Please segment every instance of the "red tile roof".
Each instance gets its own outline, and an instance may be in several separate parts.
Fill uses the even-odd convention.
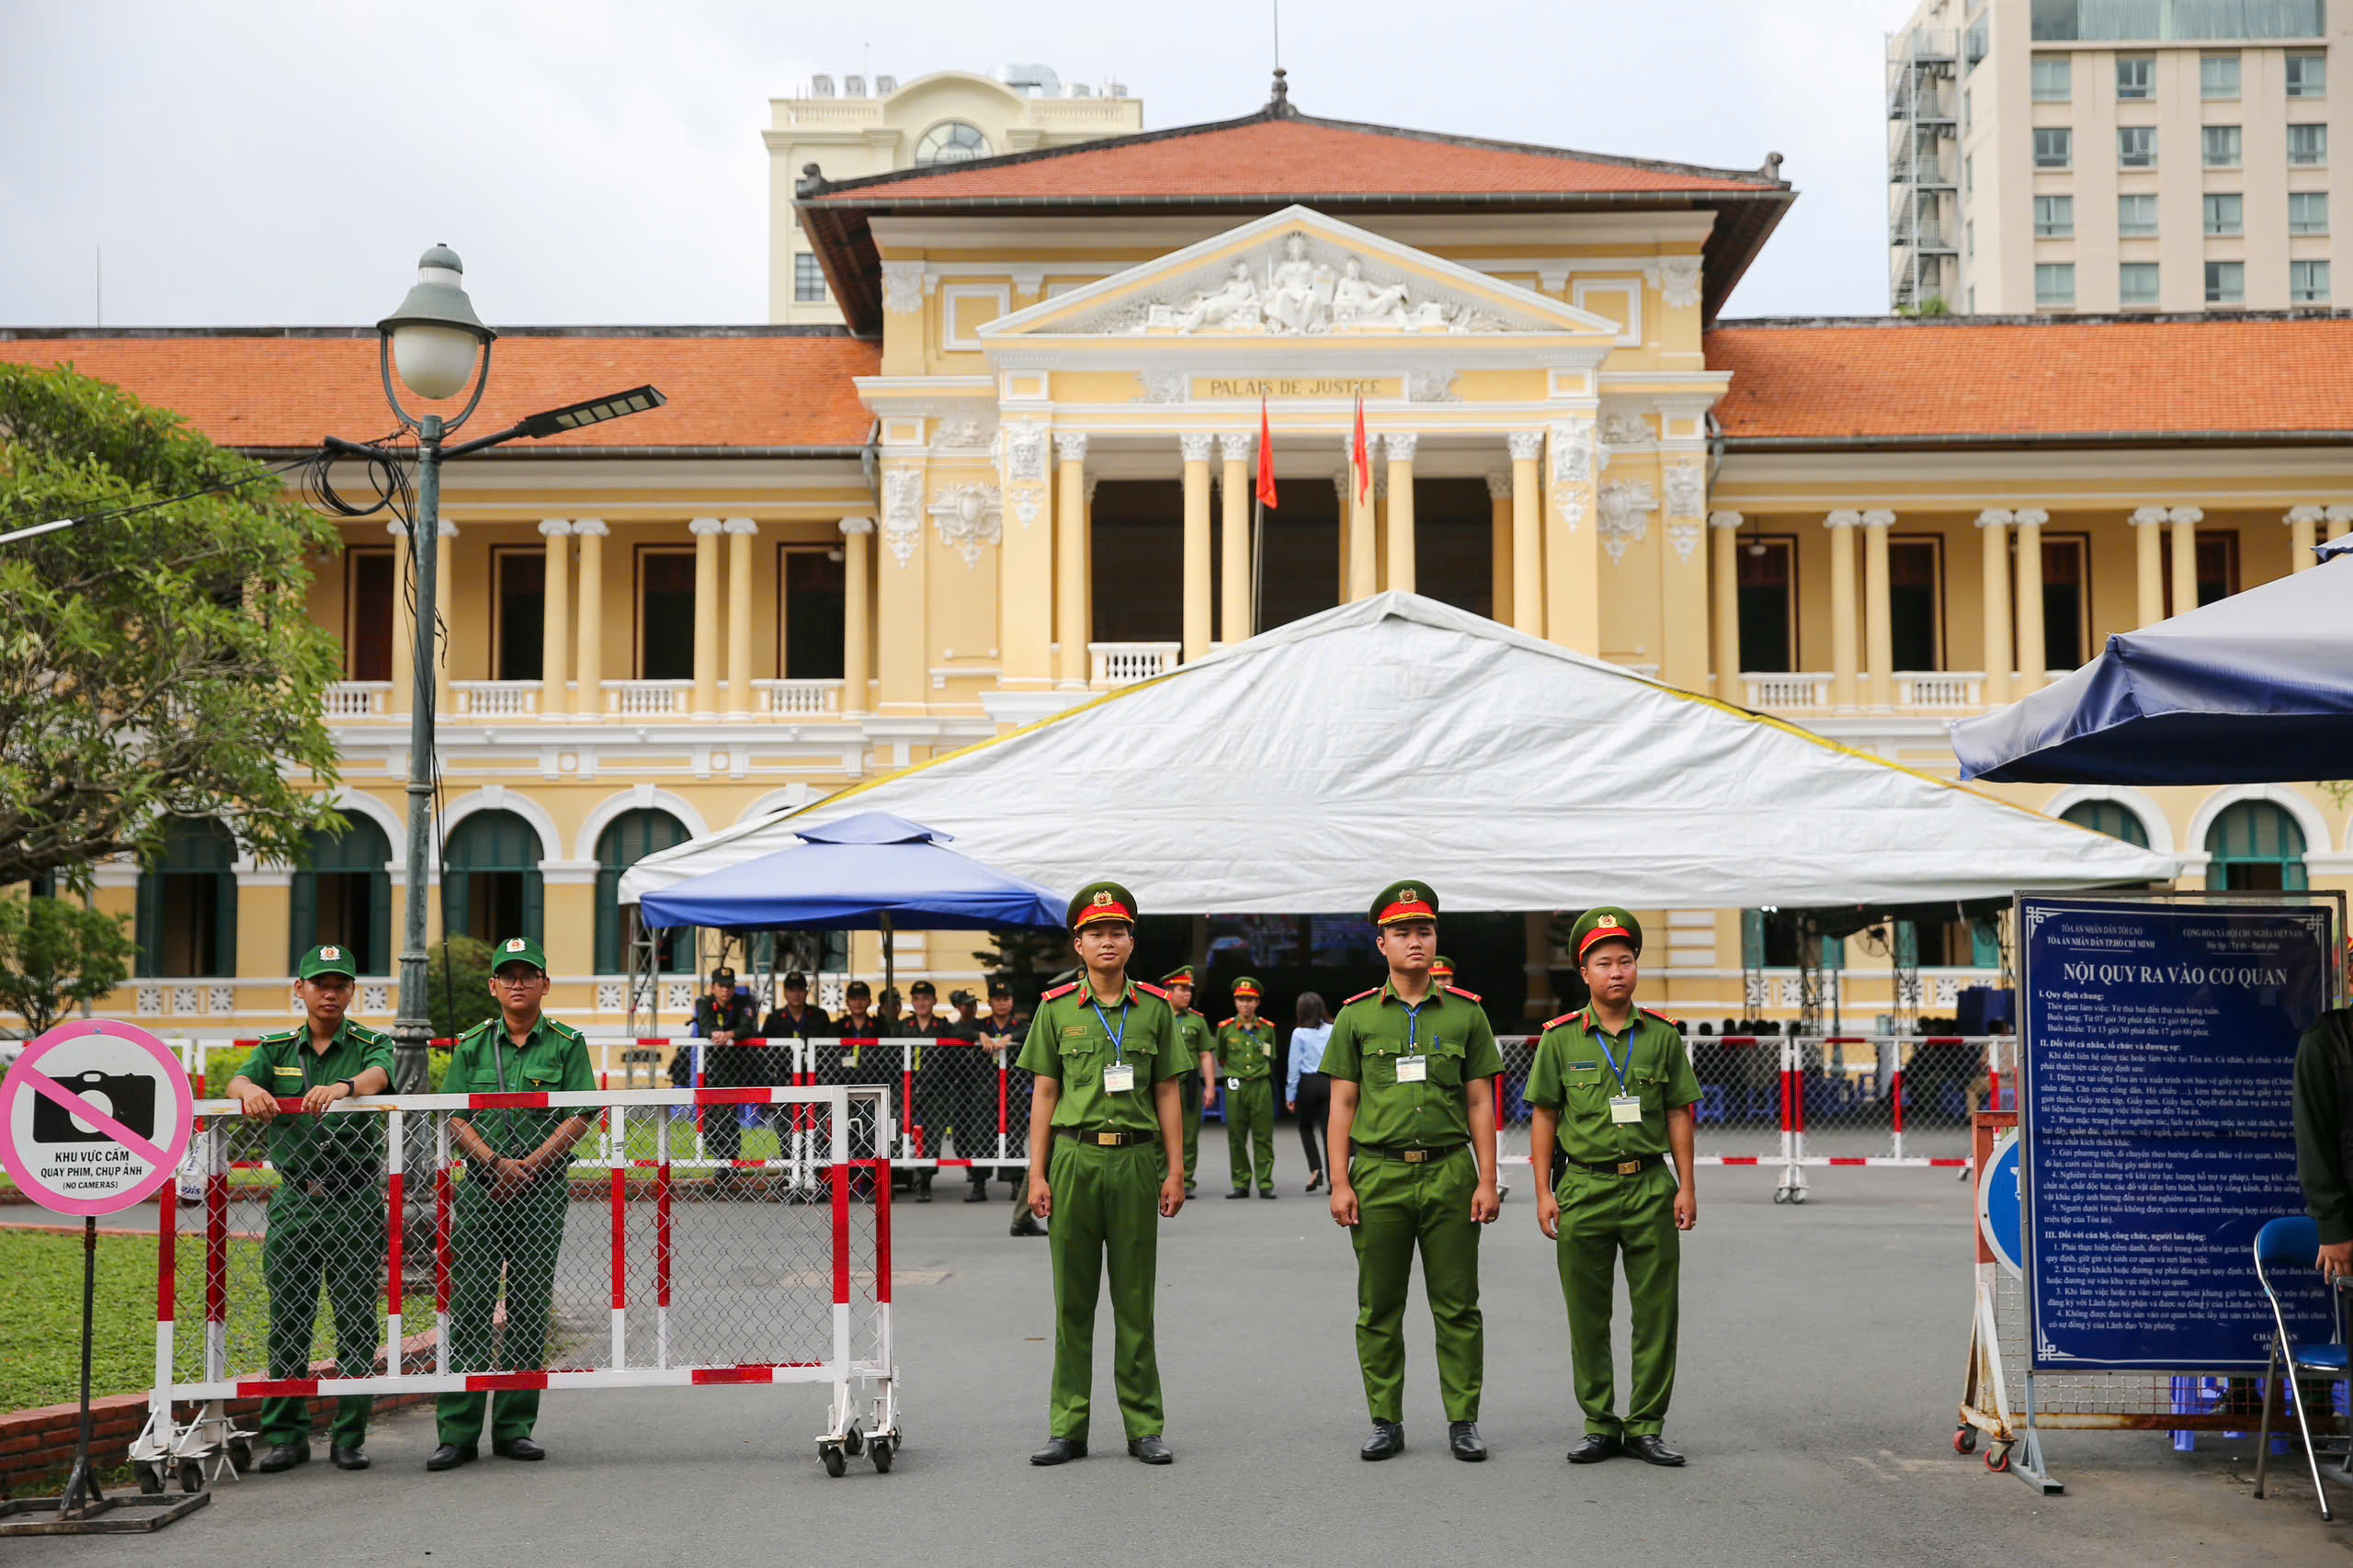
[[[1716,413],[1728,438],[1834,447],[1849,442],[1962,437],[2034,439],[2268,436],[2353,431],[2353,318],[2319,315],[2248,317],[1976,319],[1731,324],[1705,335],[1707,366],[1733,375]]]
[[[879,369],[879,346],[840,334],[730,330],[671,332],[619,328],[595,334],[520,332],[501,336],[494,347],[489,394],[460,438],[497,430],[527,415],[651,382],[669,398],[666,407],[510,449],[855,447],[867,441],[871,421],[851,381]],[[360,440],[385,434],[395,425],[379,382],[377,335],[136,330],[83,335],[0,335],[0,360],[43,365],[63,362],[125,389],[148,403],[172,409],[217,443],[247,449],[301,449],[332,434]]]
[[[971,165],[938,165],[850,182],[809,198],[819,203],[1048,199],[1465,196],[1514,194],[1778,191],[1781,185],[1761,174],[1742,175],[1305,118],[1251,118],[988,160]]]

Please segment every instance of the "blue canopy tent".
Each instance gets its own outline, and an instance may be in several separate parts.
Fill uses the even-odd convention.
[[[893,982],[891,933],[903,917],[920,929],[1063,928],[1066,899],[1037,884],[1006,874],[944,846],[951,836],[888,812],[870,811],[795,831],[800,845],[662,886],[653,866],[633,867],[621,886],[622,901],[638,903],[641,921],[649,927],[705,926],[737,933],[796,929],[875,929],[884,934],[885,986]]]
[[[1984,716],[1954,723],[1950,734],[1964,780],[2164,785],[2310,780],[2353,777],[2353,538],[2321,547],[2321,564],[2132,632],[2111,636],[2101,657],[2040,692]]]

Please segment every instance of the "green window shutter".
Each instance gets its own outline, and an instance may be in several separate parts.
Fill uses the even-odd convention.
[[[2000,963],[1999,928],[1994,921],[1972,918],[1969,923],[1972,946],[1972,965],[1980,968],[1998,968]]]
[[[238,971],[237,929],[239,889],[233,871],[224,869],[212,874],[216,913],[216,942],[211,975],[233,978]]]
[[[1918,927],[1910,920],[1898,920],[1893,926],[1893,954],[1897,967],[1907,969],[1917,968],[1919,960]]]
[[[595,916],[595,962],[597,974],[610,974],[621,972],[620,914],[618,900],[618,888],[621,874],[619,869],[600,868],[597,875]]]
[[[392,926],[390,874],[380,868],[370,875],[370,949],[361,957],[370,974],[387,974],[391,971],[390,956]]]
[[[313,871],[303,870],[295,872],[290,881],[289,926],[290,973],[297,972],[302,957],[313,944],[317,926],[318,874]]]
[[[155,871],[142,873],[137,888],[136,909],[137,973],[143,978],[161,975],[160,947],[163,932],[163,903],[164,879]]]
[[[443,928],[444,939],[452,935],[464,935],[469,929],[469,906],[470,879],[466,871],[445,869],[442,879]]]
[[[1843,970],[1845,961],[1845,942],[1843,938],[1825,936],[1820,938],[1822,953],[1821,964],[1824,970],[1833,971]]]
[[[1741,949],[1743,969],[1762,969],[1765,960],[1765,915],[1763,910],[1751,908],[1741,911]]]
[[[534,869],[522,873],[521,920],[525,934],[536,941],[543,941],[543,880],[540,872]]]

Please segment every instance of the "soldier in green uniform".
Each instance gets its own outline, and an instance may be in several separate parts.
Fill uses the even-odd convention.
[[[1165,974],[1161,982],[1175,1015],[1176,1028],[1190,1066],[1180,1081],[1180,1095],[1184,1116],[1184,1168],[1186,1195],[1192,1197],[1198,1185],[1199,1136],[1203,1112],[1205,1083],[1210,1085],[1208,1103],[1214,1104],[1215,1063],[1211,1027],[1206,1016],[1192,1007],[1196,973],[1189,964]]]
[[[1226,1100],[1225,1117],[1232,1183],[1229,1199],[1248,1198],[1254,1165],[1259,1197],[1271,1199],[1277,1197],[1274,1176],[1272,1056],[1276,1035],[1272,1022],[1257,1016],[1264,991],[1255,977],[1237,978],[1232,990],[1237,1015],[1218,1025],[1214,1037],[1215,1071],[1222,1076]]]
[[[1488,1455],[1477,1427],[1483,1371],[1483,1324],[1477,1283],[1480,1229],[1499,1212],[1492,1080],[1502,1066],[1492,1029],[1476,995],[1431,983],[1438,899],[1426,882],[1400,881],[1383,890],[1370,909],[1390,976],[1384,984],[1348,999],[1336,1019],[1322,1063],[1332,1092],[1327,1152],[1332,1169],[1331,1213],[1351,1234],[1359,1269],[1357,1346],[1373,1428],[1359,1455],[1377,1461],[1403,1452],[1404,1318],[1414,1254],[1418,1246],[1435,1330],[1437,1361],[1453,1457],[1476,1462]]]
[[[449,1317],[452,1369],[464,1373],[492,1369],[493,1319],[504,1270],[506,1309],[503,1347],[495,1370],[533,1370],[543,1364],[553,1279],[567,1210],[569,1152],[591,1127],[587,1116],[547,1108],[496,1108],[451,1117],[449,1142],[468,1165],[455,1197],[451,1235],[452,1296]],[[595,1089],[585,1037],[540,1011],[548,988],[545,955],[537,940],[517,936],[497,945],[490,985],[501,1015],[465,1032],[455,1049],[442,1085],[444,1093],[585,1093]],[[476,1460],[489,1394],[465,1392],[438,1396],[438,1445],[426,1468],[442,1471]],[[540,1402],[536,1389],[498,1392],[491,1420],[494,1453],[521,1461],[544,1460],[546,1450],[531,1437]]]
[[[1048,1443],[1029,1458],[1034,1465],[1058,1465],[1086,1455],[1089,1425],[1095,1317],[1107,1260],[1115,1331],[1113,1380],[1131,1455],[1149,1464],[1169,1464],[1154,1328],[1158,1218],[1175,1218],[1184,1204],[1179,1079],[1190,1062],[1176,1035],[1173,1013],[1160,989],[1127,979],[1138,907],[1131,894],[1115,882],[1095,882],[1081,890],[1067,911],[1085,977],[1043,994],[1018,1062],[1035,1075],[1030,1128],[1029,1194],[1033,1213],[1049,1221],[1057,1315]]]
[[[339,1099],[382,1093],[390,1086],[393,1060],[391,1039],[350,1021],[347,1015],[355,983],[355,963],[346,948],[331,944],[313,948],[300,962],[295,990],[306,1011],[305,1025],[263,1037],[226,1091],[245,1116],[268,1126],[268,1158],[281,1182],[270,1204],[262,1261],[270,1300],[268,1354],[272,1379],[309,1378],[317,1306],[323,1283],[335,1318],[337,1369],[344,1378],[371,1376],[380,1340],[379,1298],[384,1284],[387,1252],[387,1202],[380,1184],[383,1159],[383,1124],[377,1115],[324,1115]],[[311,1459],[307,1400],[280,1396],[263,1401],[258,1433],[267,1446],[255,1468],[264,1473],[284,1471]],[[360,1393],[339,1399],[331,1431],[330,1458],[339,1470],[364,1470],[370,1464],[363,1447],[373,1398]],[[300,1098],[303,1114],[279,1122],[279,1100]]]
[[[1532,1110],[1531,1150],[1550,1152],[1556,1137],[1566,1162],[1554,1189],[1538,1182],[1538,1222],[1557,1245],[1557,1266],[1567,1310],[1575,1390],[1586,1434],[1566,1455],[1571,1463],[1595,1463],[1624,1450],[1654,1465],[1680,1466],[1686,1460],[1660,1437],[1675,1379],[1679,1282],[1679,1233],[1695,1226],[1693,1106],[1702,1096],[1684,1042],[1673,1021],[1633,1004],[1643,933],[1632,915],[1620,907],[1589,910],[1573,926],[1570,948],[1592,994],[1588,1006],[1546,1023],[1524,1096]],[[1624,1420],[1616,1414],[1610,1338],[1616,1259],[1623,1252],[1631,1329],[1631,1393]]]

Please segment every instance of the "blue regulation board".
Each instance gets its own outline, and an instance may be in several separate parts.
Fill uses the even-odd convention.
[[[2304,1210],[2296,1177],[2290,1084],[2297,1043],[2331,995],[2330,908],[2315,904],[2127,902],[2027,897],[2019,901],[2024,1151],[2032,1364],[2036,1370],[2262,1371],[2274,1330],[2252,1267],[2252,1240],[2264,1221]],[[2330,1337],[2324,1297],[2316,1284],[2295,1290],[2291,1332]]]

